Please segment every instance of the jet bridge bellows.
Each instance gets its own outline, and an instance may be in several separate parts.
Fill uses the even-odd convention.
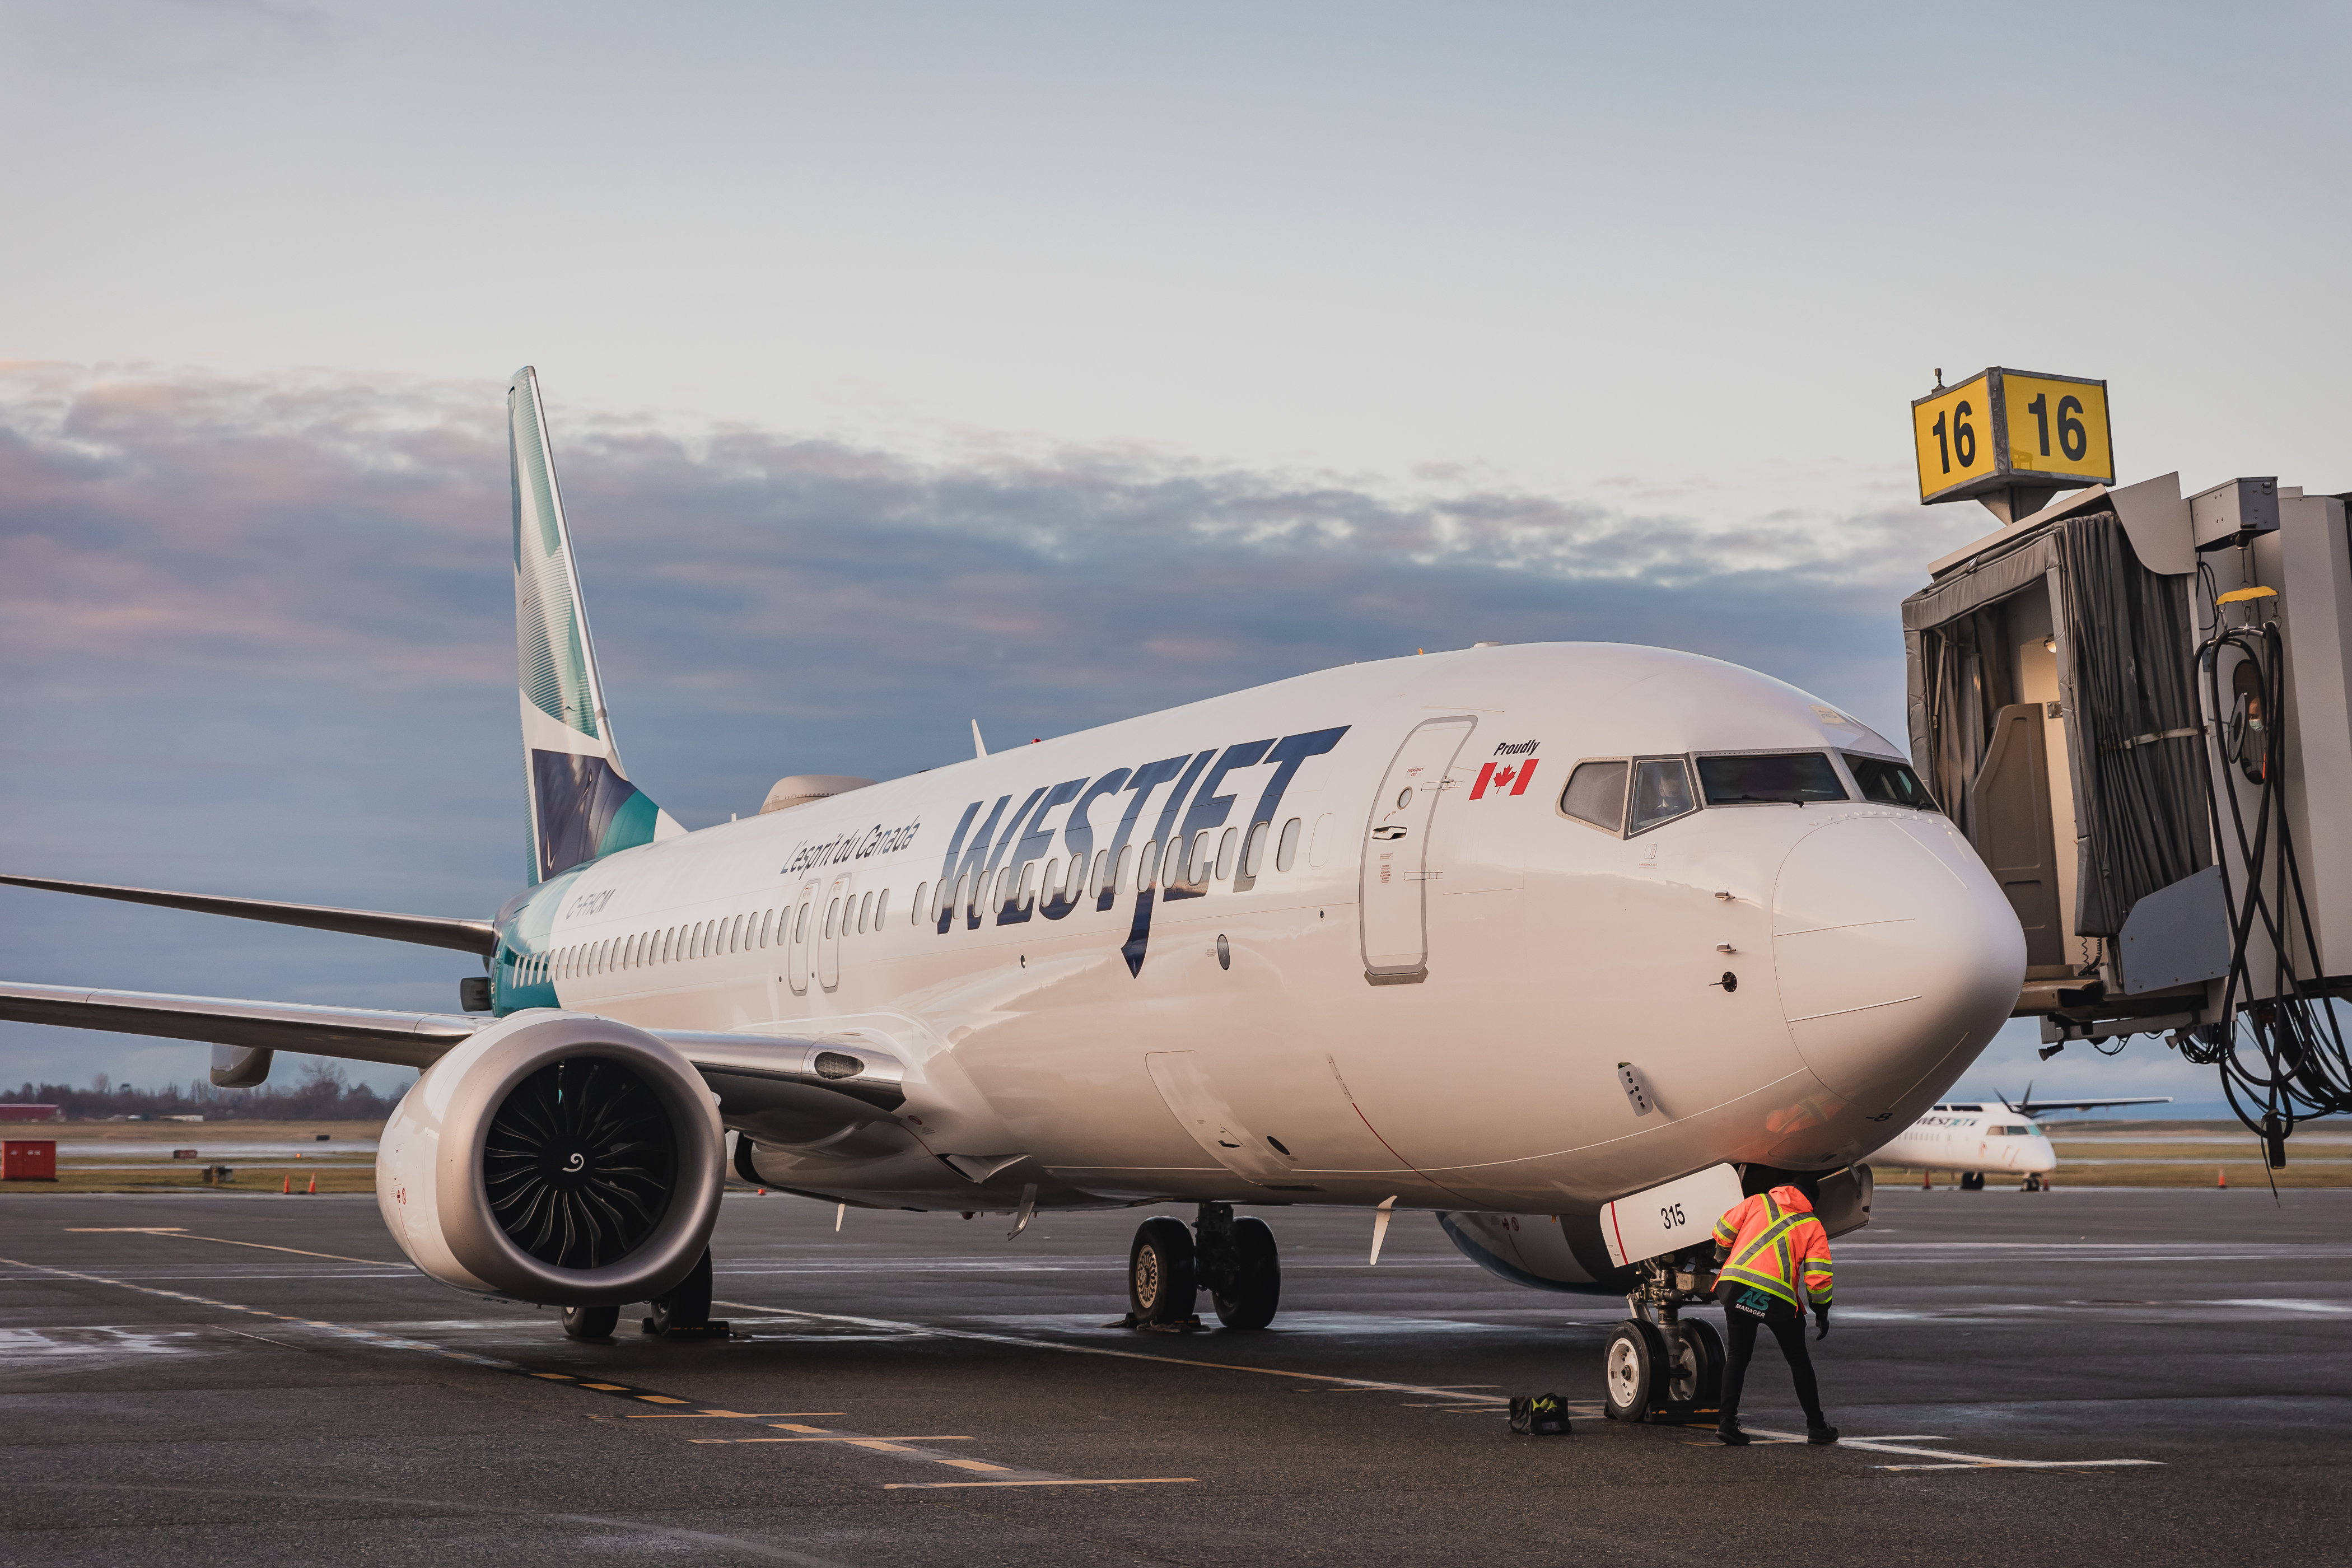
[[[2096,484],[1933,563],[1928,584],[1904,601],[1909,734],[1915,766],[2003,885],[2028,938],[2029,970],[2016,1014],[2042,1018],[2046,1057],[2072,1041],[2107,1042],[2158,1032],[2192,1060],[2218,1066],[2240,1115],[2280,1142],[2297,1119],[2352,1110],[2352,1072],[2334,998],[2352,994],[2352,557],[2345,500],[2258,479],[2231,480],[2189,498],[2170,474],[2116,489]]]

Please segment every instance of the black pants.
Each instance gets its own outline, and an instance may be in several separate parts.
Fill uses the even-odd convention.
[[[1827,1426],[1819,1400],[1818,1387],[1806,1344],[1804,1318],[1790,1304],[1774,1298],[1761,1318],[1738,1305],[1742,1299],[1763,1295],[1727,1282],[1718,1287],[1717,1299],[1725,1307],[1728,1342],[1727,1360],[1723,1374],[1719,1402],[1719,1421],[1736,1420],[1748,1367],[1756,1345],[1759,1327],[1769,1329],[1790,1366],[1796,1393],[1810,1426]]]

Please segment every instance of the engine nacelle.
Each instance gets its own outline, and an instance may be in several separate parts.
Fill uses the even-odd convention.
[[[654,1299],[685,1277],[698,1261],[715,1223],[724,1180],[724,1136],[713,1098],[697,1069],[673,1046],[632,1026],[588,1015],[533,1009],[485,1027],[422,1073],[384,1126],[377,1163],[377,1194],[383,1221],[403,1251],[431,1278],[459,1289],[540,1304],[606,1305]]]
[[[1440,1211],[1436,1218],[1459,1252],[1497,1277],[1528,1288],[1590,1294],[1624,1295],[1638,1279],[1634,1269],[1612,1266],[1595,1215],[1515,1215],[1483,1212]]]

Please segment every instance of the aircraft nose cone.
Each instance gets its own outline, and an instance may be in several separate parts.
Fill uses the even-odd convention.
[[[2007,1017],[2018,996],[2025,967],[2024,938],[2014,911],[1973,850],[1943,818],[1845,817],[1831,821],[1797,842],[1780,868],[1774,892],[1774,956],[1784,1012],[1799,1052],[1824,1086],[1855,1102],[1891,1102],[1958,1049],[1972,1058]]]

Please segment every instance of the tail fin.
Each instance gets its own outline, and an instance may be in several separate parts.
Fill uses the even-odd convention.
[[[527,365],[510,381],[509,401],[516,582],[518,670],[530,815],[529,878],[533,884],[613,851],[684,833],[684,828],[628,781],[614,742],[551,453],[535,371]]]

